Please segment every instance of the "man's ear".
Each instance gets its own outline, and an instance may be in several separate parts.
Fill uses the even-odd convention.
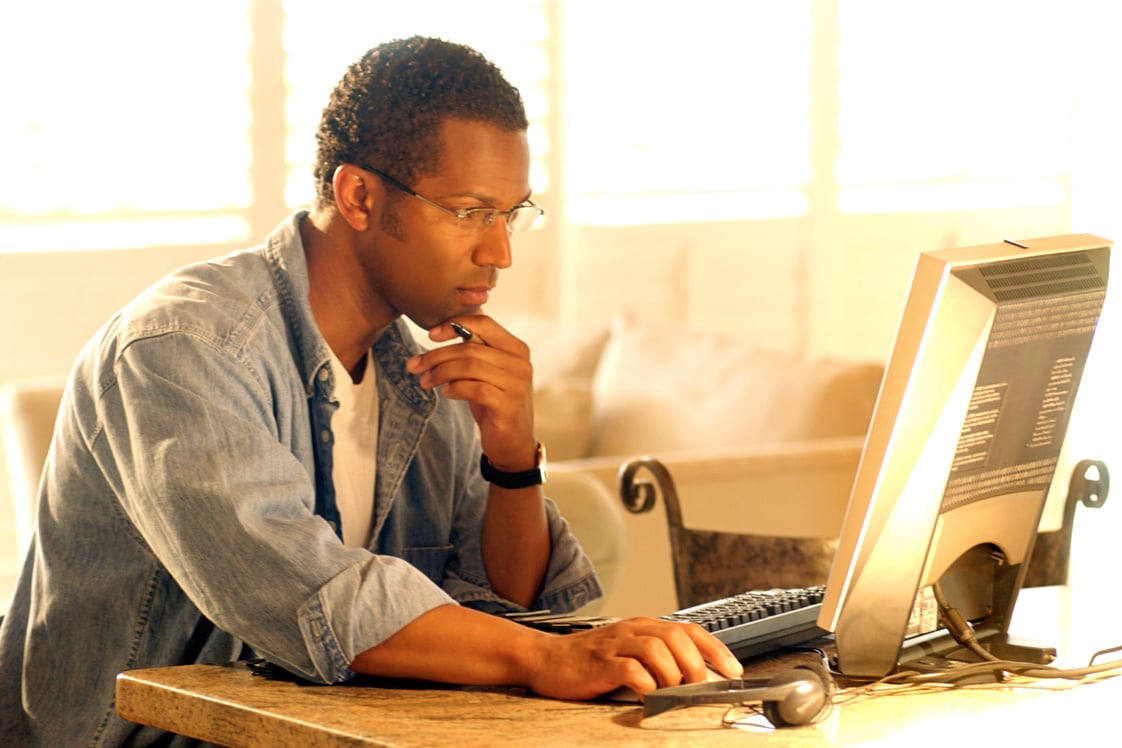
[[[337,167],[333,176],[333,189],[337,211],[355,231],[364,231],[371,226],[373,213],[382,202],[383,192],[380,180],[367,180],[367,172],[352,165],[344,164]]]

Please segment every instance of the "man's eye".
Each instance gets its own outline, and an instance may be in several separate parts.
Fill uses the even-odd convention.
[[[482,226],[489,226],[494,223],[496,215],[496,211],[491,209],[473,209],[466,212],[466,219],[475,225]]]

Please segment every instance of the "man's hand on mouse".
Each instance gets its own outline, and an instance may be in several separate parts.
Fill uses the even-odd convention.
[[[538,694],[555,698],[590,699],[626,686],[640,696],[657,688],[707,680],[709,663],[726,679],[743,676],[743,667],[722,642],[696,624],[688,624],[644,618],[632,618],[602,627],[571,634],[553,636],[545,642],[539,657],[542,666],[536,669],[527,685]]]

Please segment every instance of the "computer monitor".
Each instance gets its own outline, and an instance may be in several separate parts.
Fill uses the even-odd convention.
[[[958,647],[938,623],[935,594],[969,620],[986,646],[1010,648],[1008,627],[1060,455],[1074,401],[1106,294],[1110,242],[1091,235],[1072,235],[926,252],[919,255],[852,489],[818,624],[835,635],[838,671],[847,676],[882,677],[920,658],[928,664]],[[1033,652],[1017,650],[1003,659],[1031,659]]]

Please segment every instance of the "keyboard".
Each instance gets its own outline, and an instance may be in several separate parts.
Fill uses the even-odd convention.
[[[805,643],[828,634],[816,624],[825,590],[824,585],[809,587],[750,591],[684,609],[660,617],[665,620],[697,623],[723,641],[739,660]],[[610,624],[621,619],[613,617],[579,616],[553,613],[547,610],[531,612],[507,612],[500,615],[524,625],[554,633],[566,634]]]
[[[687,608],[661,617],[665,620],[692,622],[700,625],[726,644],[735,656],[740,659],[773,652],[784,647],[802,644],[821,637],[828,633],[816,625],[825,589],[823,585],[801,588],[777,589],[750,591]]]

